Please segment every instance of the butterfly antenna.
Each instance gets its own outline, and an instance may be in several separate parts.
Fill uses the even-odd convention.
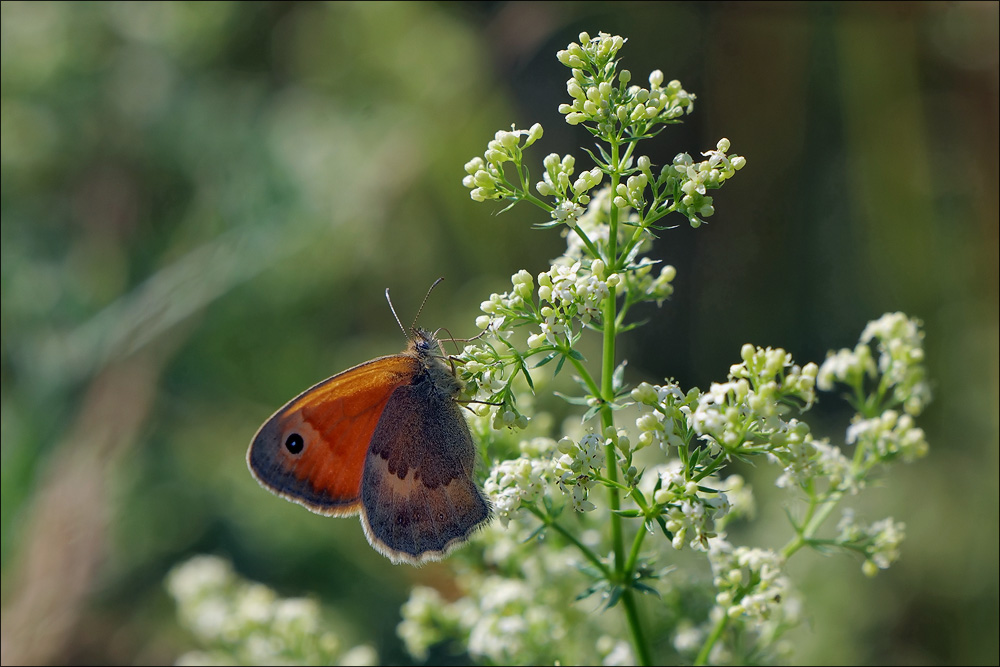
[[[386,288],[385,295],[389,305],[391,311],[398,325],[406,338],[409,340],[409,334],[403,326],[395,310],[390,297],[390,293],[389,288]]]
[[[415,317],[411,329],[415,329],[417,322],[424,306],[432,291],[438,284],[444,280],[443,276],[437,279],[430,287],[427,292]]]
[[[451,342],[456,344],[461,343],[468,343],[476,340],[485,335],[489,331],[487,330],[480,331],[476,336],[469,338],[455,338],[447,328],[443,327],[434,332],[436,337],[440,340]],[[442,331],[446,332],[449,336],[446,338],[440,338],[437,334]]]

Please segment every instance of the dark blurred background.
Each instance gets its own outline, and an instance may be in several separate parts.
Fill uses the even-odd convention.
[[[794,635],[797,662],[831,664],[997,664],[998,649],[998,3],[258,3],[2,3],[2,509],[3,663],[159,663],[192,648],[161,583],[167,570],[194,553],[216,553],[231,558],[240,572],[288,595],[314,594],[353,622],[354,640],[375,643],[385,663],[407,662],[394,630],[411,583],[441,581],[448,569],[395,567],[368,548],[357,521],[316,517],[261,490],[246,471],[244,451],[259,423],[302,388],[355,363],[400,349],[405,343],[382,298],[387,286],[406,324],[433,280],[445,275],[420,317],[423,325],[471,336],[479,303],[522,267],[537,275],[564,246],[557,234],[530,230],[538,211],[474,204],[461,184],[462,167],[499,129],[541,122],[547,131],[530,164],[552,151],[575,153],[583,168],[588,136],[557,114],[568,72],[553,56],[583,30],[625,35],[624,64],[640,82],[656,67],[699,97],[693,114],[644,149],[660,165],[682,150],[697,155],[725,135],[749,165],[715,197],[717,213],[706,227],[666,232],[654,253],[679,269],[674,299],[640,314],[652,322],[622,341],[633,382],[675,377],[686,387],[723,379],[743,342],[786,347],[798,361],[821,361],[828,349],[854,345],[866,322],[895,309],[923,319],[936,400],[922,419],[932,448],[929,458],[898,470],[866,497],[868,520],[890,515],[908,524],[901,561],[872,581],[862,577],[858,560],[804,554],[793,563],[811,621]],[[840,438],[849,415],[828,396],[816,415]],[[779,546],[788,534],[778,505],[760,533],[763,546]]]

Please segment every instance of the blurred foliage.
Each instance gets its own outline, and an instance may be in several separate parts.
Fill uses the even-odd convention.
[[[356,521],[319,518],[259,490],[244,466],[244,451],[257,426],[286,399],[337,370],[404,346],[381,294],[389,286],[405,324],[434,278],[446,276],[420,316],[422,324],[469,336],[479,302],[521,267],[537,274],[560,249],[560,239],[530,230],[527,208],[498,217],[469,201],[461,167],[499,128],[540,122],[547,128],[536,157],[586,141],[557,114],[565,75],[553,56],[582,30],[615,32],[630,38],[626,67],[639,74],[659,67],[699,97],[692,121],[657,138],[661,165],[681,150],[708,150],[723,135],[750,165],[720,198],[710,226],[666,233],[659,252],[678,268],[677,292],[627,344],[633,381],[674,376],[686,386],[721,379],[745,342],[785,347],[803,362],[852,343],[867,320],[897,309],[924,320],[936,401],[925,416],[932,456],[896,476],[870,513],[907,522],[902,562],[870,582],[855,563],[812,555],[795,564],[813,622],[797,634],[797,660],[835,664],[996,664],[998,657],[998,3],[730,3],[724,4],[578,3],[2,3],[0,300],[2,440],[0,512],[4,663],[163,663],[191,649],[162,583],[171,566],[198,552],[224,555],[245,575],[289,596],[316,595],[345,619],[344,637],[375,646],[383,662],[407,662],[395,633],[400,606],[413,582],[450,590],[447,567],[396,568],[369,548]],[[781,507],[773,507],[758,530],[784,530]]]

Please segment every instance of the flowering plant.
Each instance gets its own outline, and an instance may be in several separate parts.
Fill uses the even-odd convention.
[[[913,422],[931,398],[924,372],[921,324],[900,313],[886,314],[866,327],[856,348],[832,353],[823,364],[797,364],[785,350],[745,344],[724,382],[686,390],[673,381],[629,387],[615,349],[619,336],[638,325],[628,318],[632,305],[669,299],[677,271],[670,265],[659,267],[647,254],[670,213],[679,213],[695,228],[715,212],[710,190],[718,189],[747,164],[723,138],[698,161],[684,152],[658,171],[638,147],[693,110],[695,97],[657,70],[648,76],[648,86],[633,83],[630,71],[618,68],[624,37],[583,33],[556,57],[573,72],[566,85],[570,101],[558,107],[568,123],[585,127],[597,142],[597,151],[586,150],[593,167],[580,171],[573,155],[544,157],[542,179],[532,184],[524,152],[542,136],[542,126],[497,132],[483,156],[468,161],[464,183],[476,202],[531,203],[548,215],[538,227],[560,229],[567,239],[566,252],[537,275],[523,269],[511,276],[512,289],[484,300],[477,324],[484,334],[466,347],[455,361],[480,420],[474,426],[492,463],[483,484],[499,519],[482,534],[480,553],[461,556],[463,597],[448,602],[433,588],[417,587],[404,607],[398,632],[414,658],[425,659],[432,644],[457,638],[474,658],[495,663],[594,662],[596,656],[606,664],[647,664],[667,660],[709,663],[770,660],[787,649],[780,636],[801,619],[801,603],[786,572],[786,562],[803,547],[859,554],[864,574],[873,575],[897,559],[904,525],[889,518],[865,525],[845,510],[833,536],[820,536],[826,521],[841,499],[861,492],[875,472],[898,458],[908,461],[927,453],[925,434]],[[781,471],[775,484],[795,497],[788,542],[777,548],[742,547],[727,539],[727,524],[753,515],[753,495],[742,477],[726,470],[739,461],[775,464]],[[574,370],[582,392],[566,399],[581,406],[583,431],[555,437],[535,432],[540,415],[524,409],[543,367]],[[816,391],[842,389],[856,412],[845,437],[854,454],[815,435],[803,416],[817,400]],[[703,587],[673,572],[684,550],[703,554],[713,574]],[[592,366],[578,348],[588,330],[601,336],[601,361]],[[586,599],[598,599],[605,609],[622,608],[623,615],[587,613]]]
[[[497,132],[484,154],[467,162],[464,183],[476,202],[530,203],[547,213],[539,228],[560,230],[566,238],[566,251],[543,272],[516,271],[509,290],[483,300],[479,335],[453,361],[475,413],[471,425],[489,465],[481,479],[497,518],[451,559],[460,595],[418,585],[403,606],[397,633],[414,659],[426,660],[432,647],[454,641],[476,661],[505,664],[759,663],[772,661],[791,650],[782,635],[801,621],[804,607],[787,571],[788,561],[805,548],[858,555],[864,575],[872,576],[898,559],[905,526],[889,517],[865,524],[846,508],[834,528],[826,523],[841,501],[864,491],[872,478],[896,460],[913,461],[929,450],[924,433],[914,422],[930,401],[919,321],[891,312],[868,324],[854,348],[831,352],[823,363],[797,364],[786,350],[744,344],[726,379],[705,389],[683,388],[673,380],[629,386],[617,350],[619,337],[640,324],[630,319],[631,308],[643,302],[661,304],[673,294],[674,267],[657,265],[647,254],[673,212],[697,228],[716,211],[709,191],[719,189],[748,163],[722,138],[697,161],[685,152],[658,170],[637,147],[693,111],[695,96],[657,70],[640,86],[618,65],[624,37],[583,34],[556,57],[573,72],[566,86],[570,101],[558,107],[568,123],[584,127],[596,139],[596,151],[585,150],[593,166],[579,172],[574,155],[547,155],[540,180],[532,183],[524,152],[543,135],[541,126]],[[181,662],[302,663],[374,663],[378,656],[367,645],[344,651],[337,636],[321,629],[319,604],[307,599],[280,600],[270,589],[238,580],[226,563],[205,556],[178,567],[167,580],[183,620],[209,648]],[[787,540],[771,547],[742,545],[730,536],[730,524],[755,516],[754,493],[734,466],[743,462],[776,466],[776,487],[790,496]],[[565,369],[574,372],[580,391],[562,398],[579,407],[582,418],[553,437],[550,417],[533,406],[545,380]],[[817,390],[840,392],[855,412],[841,446],[816,436],[804,416],[817,400]],[[600,336],[600,360],[591,364],[581,349],[588,334]]]
[[[319,602],[310,598],[281,598],[271,589],[261,584],[244,580],[236,574],[228,561],[215,556],[197,556],[173,568],[167,576],[166,588],[177,603],[179,620],[202,642],[204,650],[182,654],[177,661],[177,665],[227,665],[234,664],[257,665],[292,664],[311,665],[378,665],[378,657],[372,646],[362,645],[347,649],[338,635],[327,629]]]

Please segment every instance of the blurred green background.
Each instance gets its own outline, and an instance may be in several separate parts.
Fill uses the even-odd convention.
[[[686,387],[723,379],[743,342],[786,347],[801,363],[854,343],[866,322],[895,309],[923,319],[936,400],[921,421],[932,447],[930,458],[898,470],[867,498],[866,519],[891,515],[908,525],[902,560],[870,581],[855,560],[806,554],[794,564],[811,622],[795,634],[798,661],[827,664],[997,664],[998,652],[998,3],[378,3],[2,3],[2,526],[3,662],[127,664],[172,661],[194,643],[179,627],[161,581],[171,566],[198,552],[230,557],[240,572],[288,595],[315,594],[344,618],[348,637],[376,645],[384,662],[408,662],[395,635],[399,607],[414,581],[447,586],[447,567],[395,567],[368,547],[357,521],[320,518],[261,490],[246,471],[244,452],[258,425],[291,396],[330,374],[405,345],[382,297],[387,286],[406,324],[434,278],[445,276],[421,315],[423,325],[470,336],[479,303],[522,267],[537,275],[563,247],[557,234],[530,230],[536,210],[475,205],[461,185],[462,167],[499,129],[541,122],[547,131],[533,159],[589,144],[588,135],[563,123],[557,109],[568,73],[553,56],[582,30],[624,35],[624,64],[640,82],[656,67],[698,96],[695,113],[645,149],[661,165],[683,150],[695,155],[726,135],[749,165],[715,197],[717,213],[705,228],[668,231],[655,253],[677,267],[676,295],[622,343],[633,382],[675,377]],[[839,437],[849,415],[828,398],[816,413]],[[785,536],[780,506],[768,531]]]

